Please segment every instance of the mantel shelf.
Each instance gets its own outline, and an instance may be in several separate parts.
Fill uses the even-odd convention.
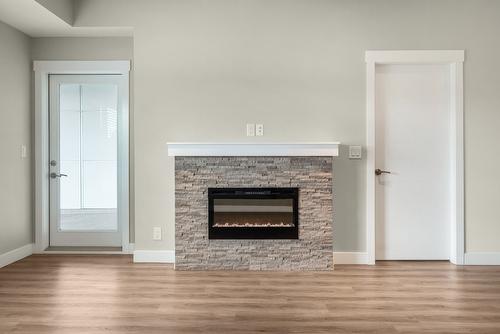
[[[338,156],[339,152],[339,142],[320,142],[278,143],[206,143],[172,142],[167,144],[168,152],[168,156]]]

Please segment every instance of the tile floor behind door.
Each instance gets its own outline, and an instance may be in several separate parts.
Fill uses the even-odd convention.
[[[62,230],[69,231],[88,231],[117,230],[117,209],[89,209],[71,210],[65,209],[61,211],[61,217],[60,226]]]

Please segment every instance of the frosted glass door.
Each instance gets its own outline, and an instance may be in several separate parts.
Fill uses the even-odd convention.
[[[118,216],[118,167],[120,107],[119,84],[113,76],[78,76],[51,76],[50,145],[51,169],[50,181],[51,191],[51,246],[71,246],[75,245],[94,246],[110,246],[121,245],[120,226]]]

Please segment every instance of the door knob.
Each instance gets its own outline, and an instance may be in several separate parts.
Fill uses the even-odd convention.
[[[376,169],[375,172],[376,175],[387,174],[391,174],[391,172],[389,171],[382,170],[380,169]]]
[[[58,177],[60,178],[61,177],[67,177],[67,175],[65,174],[59,174],[52,172],[51,174],[50,172],[50,177],[54,179]]]

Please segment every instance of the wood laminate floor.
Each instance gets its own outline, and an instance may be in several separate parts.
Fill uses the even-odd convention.
[[[147,264],[133,264],[130,256],[91,256],[42,255],[32,256],[0,269],[0,333],[142,333],[384,333],[500,333],[500,267],[456,267],[446,262],[381,262],[374,266],[337,266],[333,272],[272,272],[216,271],[184,272],[174,271],[171,265]]]

